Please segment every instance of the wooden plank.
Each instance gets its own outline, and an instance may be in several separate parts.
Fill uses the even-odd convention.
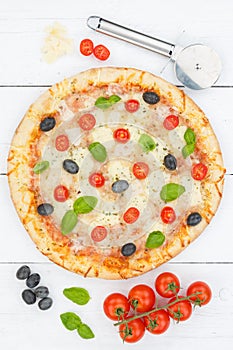
[[[233,335],[232,328],[233,278],[233,265],[177,265],[160,267],[158,270],[135,279],[124,281],[110,281],[94,279],[85,279],[61,269],[54,265],[47,265],[35,264],[31,265],[32,271],[40,273],[42,277],[41,284],[49,287],[50,294],[54,301],[53,307],[49,310],[41,312],[36,305],[28,306],[21,299],[21,294],[25,286],[25,282],[16,280],[15,275],[16,271],[20,265],[14,264],[0,264],[1,287],[0,292],[0,345],[2,349],[12,350],[21,346],[26,350],[32,349],[37,350],[42,348],[62,350],[66,349],[73,350],[79,348],[90,350],[98,349],[107,350],[114,344],[114,350],[122,350],[122,344],[113,322],[105,317],[102,310],[102,305],[106,296],[113,292],[119,292],[127,295],[129,290],[136,284],[145,283],[154,288],[154,280],[159,273],[168,270],[178,275],[183,286],[182,295],[190,283],[196,280],[204,280],[211,286],[213,294],[212,302],[201,308],[196,308],[191,318],[185,322],[178,324],[172,322],[168,331],[159,337],[146,333],[142,341],[134,345],[134,349],[142,349],[142,346],[150,346],[165,350],[170,348],[195,350],[204,346],[206,350],[222,348],[228,350],[232,348]],[[96,337],[92,340],[83,340],[77,335],[76,331],[70,332],[65,329],[58,318],[60,314],[68,311],[77,313],[93,330]],[[86,288],[91,296],[90,302],[84,306],[76,305],[64,297],[62,293],[63,289],[72,286],[78,286]],[[160,303],[165,303],[159,297]],[[128,349],[128,344],[123,345]]]

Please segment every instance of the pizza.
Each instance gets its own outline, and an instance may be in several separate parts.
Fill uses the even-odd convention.
[[[173,258],[199,236],[214,216],[221,198],[225,171],[218,141],[206,116],[194,102],[181,90],[151,73],[129,68],[106,67],[88,70],[54,85],[31,105],[14,134],[8,158],[8,176],[12,199],[20,219],[39,250],[58,265],[87,277],[96,277],[108,279],[124,279],[140,275]]]

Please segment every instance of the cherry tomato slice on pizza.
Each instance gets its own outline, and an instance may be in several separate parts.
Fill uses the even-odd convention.
[[[208,170],[207,166],[201,163],[199,163],[192,166],[191,174],[193,178],[194,179],[200,181],[204,179],[206,177]]]
[[[140,213],[138,209],[134,207],[130,207],[124,214],[123,217],[124,221],[129,224],[133,224],[138,218],[140,214]]]
[[[98,242],[99,242],[105,239],[107,235],[107,229],[103,226],[96,226],[92,231],[91,233],[91,237],[93,241]]]
[[[119,326],[119,331],[120,337],[125,341],[123,342],[134,343],[138,341],[144,336],[145,332],[145,326],[142,320],[140,319],[136,319],[129,322],[128,323],[128,328],[124,323]]]
[[[93,52],[94,45],[92,41],[93,40],[87,39],[83,39],[80,43],[80,51],[84,56],[88,56],[92,54]]]
[[[91,114],[87,113],[89,114],[85,114],[80,117],[78,121],[78,124],[82,129],[87,131],[93,129],[94,125],[95,127],[96,121],[95,117]]]
[[[166,310],[159,310],[158,311],[150,313],[148,316],[146,316],[143,318],[145,326],[148,331],[153,334],[161,334],[165,332],[169,327],[170,323],[170,318]]]
[[[201,305],[206,305],[210,301],[212,296],[212,292],[209,286],[204,282],[200,281],[196,281],[189,286],[187,290],[187,296],[189,296],[198,292],[201,293],[196,296],[190,297],[190,298],[194,303],[196,305],[203,306]]]
[[[64,186],[62,185],[58,185],[54,190],[54,197],[56,201],[61,202],[65,202],[68,198],[69,197],[69,193],[68,189]]]
[[[149,171],[149,167],[146,163],[142,162],[138,162],[133,165],[133,173],[136,178],[140,180],[145,179],[148,175]]]
[[[167,206],[163,208],[160,215],[163,222],[167,224],[173,223],[175,221],[176,217],[176,215],[174,209],[171,207]]]
[[[128,112],[133,113],[137,111],[139,109],[140,105],[139,101],[134,99],[131,99],[125,102],[125,108]]]
[[[128,130],[123,128],[118,128],[120,129],[116,129],[113,133],[113,136],[116,141],[120,143],[126,143],[128,142],[130,138],[130,134]]]
[[[128,295],[128,299],[132,307],[138,312],[145,312],[149,311],[153,308],[156,299],[155,294],[152,288],[144,284],[140,284],[135,286],[130,290]]]
[[[126,296],[120,293],[111,293],[104,301],[104,302],[103,306],[105,315],[112,320],[116,320],[121,319],[127,315],[130,309],[130,304]]]
[[[169,298],[173,296],[177,295],[180,289],[180,282],[177,276],[170,272],[165,272],[163,273],[162,273],[156,278],[155,283],[155,288],[158,294],[163,297],[165,298]]]
[[[191,316],[192,312],[192,306],[190,302],[191,301],[185,300],[179,301],[180,298],[183,298],[183,296],[178,296],[178,300],[177,299],[177,297],[175,297],[169,300],[169,304],[173,302],[177,300],[177,301],[174,305],[170,306],[169,305],[168,312],[170,316],[170,317],[178,321],[184,321],[188,319]]]
[[[98,188],[103,186],[105,182],[105,180],[104,176],[100,173],[94,173],[89,176],[89,183],[94,187]]]
[[[110,51],[103,45],[96,45],[98,46],[94,47],[93,53],[96,58],[100,60],[106,60],[108,59],[110,55]]]
[[[66,151],[69,147],[69,140],[67,136],[63,134],[58,136],[57,135],[55,142],[55,146],[58,151],[63,152],[61,151]]]
[[[164,128],[168,130],[172,130],[176,128],[179,124],[179,118],[177,116],[173,115],[170,115],[166,117],[163,123]]]

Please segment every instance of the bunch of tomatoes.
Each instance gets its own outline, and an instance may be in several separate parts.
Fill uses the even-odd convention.
[[[109,295],[104,301],[103,307],[105,315],[112,320],[118,321],[114,325],[119,327],[119,333],[124,342],[133,343],[139,341],[144,335],[146,330],[153,334],[163,334],[169,327],[171,318],[178,322],[187,320],[191,316],[193,309],[192,305],[197,306],[206,305],[211,299],[212,293],[210,287],[204,282],[198,281],[194,282],[187,288],[186,295],[179,294],[180,290],[180,282],[177,276],[170,272],[164,272],[155,279],[155,290],[162,298],[169,298],[167,304],[159,306],[159,304],[154,291],[150,286],[143,284],[136,285],[130,290],[127,297],[120,293],[114,293]]]

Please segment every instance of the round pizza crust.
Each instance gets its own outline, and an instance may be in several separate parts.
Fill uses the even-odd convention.
[[[125,279],[137,276],[153,269],[174,257],[198,237],[209,223],[217,210],[222,194],[225,171],[219,144],[212,128],[206,116],[194,102],[181,90],[160,78],[147,72],[129,68],[106,67],[93,69],[82,72],[53,86],[41,96],[30,107],[17,129],[12,140],[8,161],[8,176],[11,196],[18,214],[22,222],[38,249],[52,261],[68,270],[78,273],[86,277],[97,277],[107,279]],[[203,219],[196,227],[187,226],[185,218],[179,224],[174,233],[167,238],[165,244],[158,248],[152,250],[141,246],[131,257],[126,257],[119,254],[112,254],[102,256],[90,247],[80,251],[76,255],[71,249],[68,238],[62,235],[56,230],[50,234],[52,229],[44,219],[38,214],[35,195],[31,189],[31,184],[33,161],[32,156],[35,152],[34,142],[37,137],[39,124],[45,115],[55,115],[61,100],[73,92],[87,92],[90,86],[95,87],[107,86],[111,84],[118,84],[126,90],[135,85],[143,90],[155,91],[159,96],[164,96],[170,105],[174,106],[181,116],[185,116],[187,126],[193,129],[198,136],[196,148],[202,158],[209,167],[209,176],[201,183],[201,192],[203,205],[200,213]]]

